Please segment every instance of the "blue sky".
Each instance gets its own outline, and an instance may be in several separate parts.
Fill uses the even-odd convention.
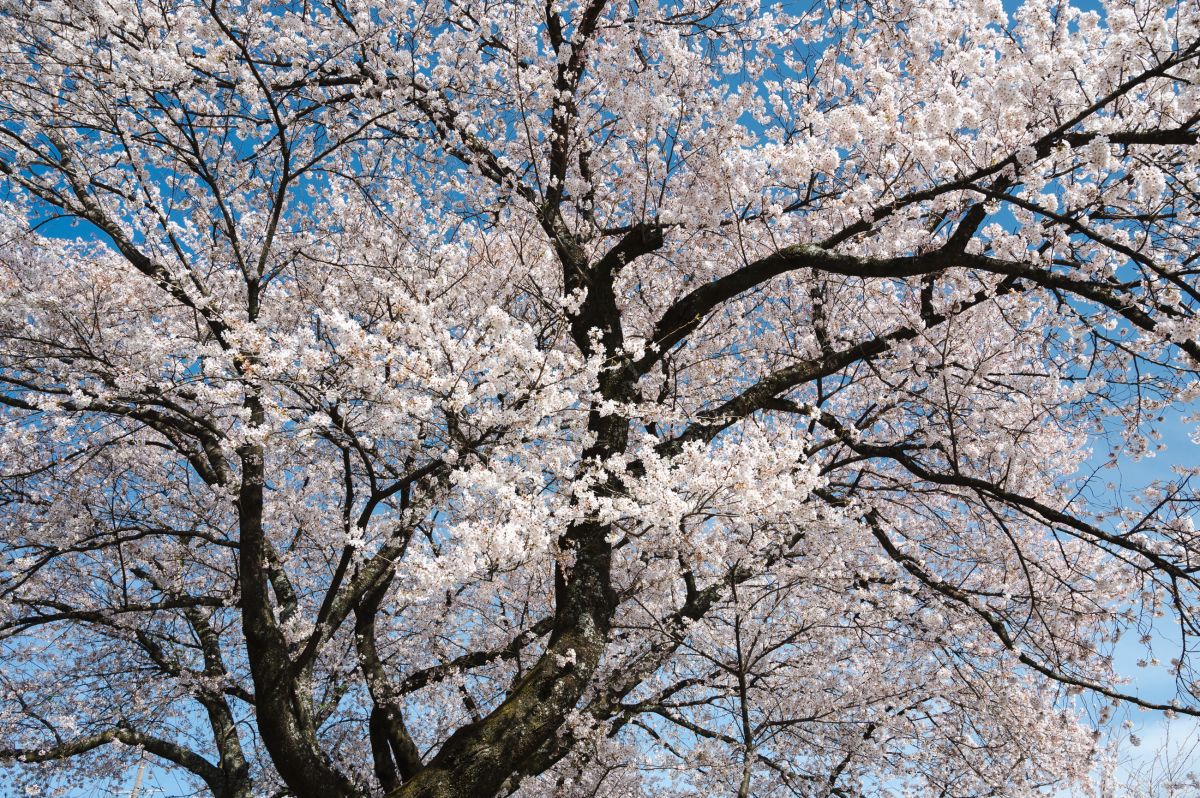
[[[1121,774],[1129,775],[1141,769],[1162,773],[1168,757],[1172,767],[1185,771],[1200,771],[1200,719],[1182,716],[1170,721],[1159,712],[1126,709],[1114,718],[1114,726],[1126,718],[1133,723],[1132,734],[1141,740],[1141,745],[1130,745],[1127,736],[1121,748]],[[1185,423],[1183,417],[1197,408],[1177,408],[1159,429],[1165,449],[1154,456],[1137,461],[1123,457],[1110,478],[1119,483],[1123,492],[1132,492],[1156,480],[1169,480],[1178,477],[1171,469],[1178,466],[1200,470],[1200,447],[1190,439],[1197,425]],[[1149,700],[1169,702],[1175,695],[1174,680],[1164,666],[1139,667],[1138,662],[1146,656],[1145,647],[1138,643],[1137,634],[1130,634],[1119,643],[1116,650],[1116,669],[1130,680],[1127,690]],[[1168,662],[1179,639],[1173,619],[1163,617],[1153,631],[1155,653],[1164,662]]]

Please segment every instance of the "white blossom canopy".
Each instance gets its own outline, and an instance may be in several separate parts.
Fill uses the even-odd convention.
[[[1196,609],[1200,553],[1186,477],[1116,501],[1091,470],[1107,457],[1153,455],[1161,416],[1200,396],[1200,5],[1194,0],[1111,0],[1099,13],[1033,0],[1008,17],[999,0],[660,0],[304,0],[0,0],[0,769],[16,788],[46,795],[124,771],[141,751],[217,798],[474,798],[486,796],[1015,796],[1048,793],[1086,777],[1101,751],[1096,708],[1119,703],[1200,716]],[[1147,701],[1113,671],[1115,640],[1172,628],[1176,699]]]

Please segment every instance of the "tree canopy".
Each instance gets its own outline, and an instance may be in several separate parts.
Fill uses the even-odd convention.
[[[999,0],[660,0],[305,0],[4,0],[0,5],[0,775],[44,795],[126,769],[140,751],[216,798],[485,798],[489,796],[1013,796],[1053,792],[1086,776],[1101,755],[1104,708],[1119,704],[1200,716],[1196,608],[1200,553],[1187,474],[1128,496],[1105,489],[1104,460],[1154,455],[1162,417],[1200,397],[1200,5],[1194,0],[1109,0],[1098,12],[1031,0],[1009,15]],[[1151,702],[1114,671],[1113,645],[1160,627],[1170,631],[1176,698]]]

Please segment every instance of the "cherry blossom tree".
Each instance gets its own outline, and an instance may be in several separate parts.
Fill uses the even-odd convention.
[[[1200,397],[1200,5],[1194,0],[1110,0],[1100,13],[1031,0],[1009,17],[999,0],[833,0],[812,5],[748,0],[389,0],[210,0],[3,0],[0,18],[0,766],[16,790],[45,795],[122,771],[143,755],[217,798],[415,796],[1012,796],[1051,792],[1085,777],[1104,752],[1096,714],[1115,704],[1200,716],[1195,608],[1200,555],[1186,476],[1111,502],[1098,462],[1154,454],[1160,417]],[[1149,702],[1112,669],[1113,644],[1152,629],[1175,628],[1176,699]]]

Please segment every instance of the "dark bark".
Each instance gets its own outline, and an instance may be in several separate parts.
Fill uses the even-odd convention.
[[[305,688],[305,673],[297,674],[292,667],[285,640],[275,618],[270,597],[267,545],[263,523],[265,467],[262,446],[247,445],[239,452],[242,471],[237,507],[240,533],[239,569],[242,588],[243,630],[256,696],[256,720],[263,742],[281,778],[298,798],[358,798],[360,792],[331,763],[317,740],[310,698]],[[252,417],[261,423],[262,411],[256,400],[249,401]]]

